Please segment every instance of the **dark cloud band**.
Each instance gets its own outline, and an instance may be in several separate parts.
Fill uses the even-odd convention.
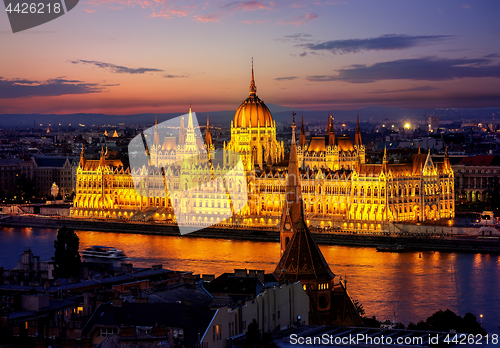
[[[105,86],[93,83],[86,83],[76,80],[69,80],[62,78],[57,78],[44,81],[39,81],[23,79],[5,79],[0,77],[0,98],[15,98],[41,96],[57,96],[73,94],[84,94],[102,92],[105,90]]]
[[[333,53],[338,54],[352,53],[361,51],[378,50],[400,50],[422,45],[428,43],[433,43],[454,38],[454,36],[448,35],[417,36],[401,35],[394,35],[385,35],[375,38],[357,39],[335,40],[327,41],[319,43],[311,43],[298,45],[314,51],[319,50],[327,50]]]
[[[320,75],[308,76],[306,80],[313,81],[343,81],[351,83],[369,83],[382,80],[420,80],[437,81],[450,80],[460,78],[480,78],[487,77],[500,78],[500,65],[487,65],[493,61],[484,58],[474,59],[440,59],[432,57],[425,57],[417,59],[404,59],[393,61],[377,63],[371,66],[361,65],[353,65],[345,69],[341,69],[337,71],[337,75]]]
[[[154,68],[143,68],[145,67],[137,68],[131,68],[103,62],[96,61],[82,60],[76,60],[74,61],[69,61],[73,64],[88,64],[96,66],[100,68],[107,69],[115,73],[128,74],[143,74],[147,72],[163,72],[163,70]]]

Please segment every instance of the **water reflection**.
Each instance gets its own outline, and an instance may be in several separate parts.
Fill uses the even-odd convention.
[[[367,315],[376,315],[380,319],[392,319],[395,311],[397,321],[414,322],[424,319],[436,311],[448,308],[461,315],[471,311],[474,315],[484,314],[483,324],[487,330],[498,332],[497,324],[500,320],[500,302],[495,300],[500,284],[500,260],[498,255],[463,254],[430,252],[380,253],[373,248],[336,246],[321,246],[322,251],[337,279],[347,277],[348,292],[363,304]],[[273,243],[195,238],[76,231],[80,238],[80,250],[95,245],[111,246],[123,250],[136,267],[148,267],[155,264],[163,264],[163,268],[192,271],[198,274],[219,274],[232,271],[236,268],[263,269],[267,272],[273,271],[279,259],[279,243]],[[34,228],[29,231],[25,229],[0,229],[0,266],[13,267],[25,246],[31,246],[35,254],[47,259],[53,255],[53,242],[56,236],[56,230]]]

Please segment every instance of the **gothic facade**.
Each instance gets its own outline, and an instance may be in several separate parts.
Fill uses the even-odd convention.
[[[152,143],[147,150],[148,163],[138,167],[125,166],[116,153],[102,150],[100,160],[86,160],[83,151],[77,173],[77,186],[72,215],[76,217],[120,218],[141,221],[153,220],[195,224],[223,224],[274,227],[278,226],[283,207],[288,169],[282,165],[285,158],[283,143],[276,141],[276,125],[269,110],[257,96],[252,66],[250,95],[239,107],[231,124],[231,139],[219,154],[215,151],[208,122],[204,141],[193,125],[191,111],[186,125],[182,118],[177,136],[161,136],[156,124]],[[358,120],[354,142],[347,136],[336,136],[332,120],[329,116],[326,136],[306,138],[303,123],[296,148],[305,218],[306,223],[314,227],[354,230],[379,231],[389,222],[434,220],[454,217],[454,175],[447,154],[442,162],[435,162],[429,154],[413,154],[407,163],[389,164],[385,153],[382,164],[367,164]],[[231,189],[236,196],[231,197],[220,190],[223,183],[213,179],[228,174],[226,191]],[[231,171],[237,158],[241,158],[244,172]],[[193,163],[178,165],[187,158],[197,158]],[[140,184],[134,182],[133,175],[145,178]],[[242,207],[235,206],[235,202],[244,200],[249,202]],[[178,192],[189,189],[189,195],[183,195]],[[174,213],[173,205],[182,207]],[[241,157],[229,155],[236,152]],[[226,214],[233,216],[224,220]]]

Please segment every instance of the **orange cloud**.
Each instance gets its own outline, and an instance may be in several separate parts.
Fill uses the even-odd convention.
[[[84,10],[88,13],[92,13],[96,12],[96,10],[86,9]]]

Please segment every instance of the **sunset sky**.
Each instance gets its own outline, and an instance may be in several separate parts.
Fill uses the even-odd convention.
[[[383,1],[287,1],[95,0],[81,0],[75,8],[63,16],[40,26],[13,34],[5,11],[0,11],[0,113],[92,113],[119,114],[185,112],[191,102],[195,111],[234,110],[248,94],[252,56],[254,60],[257,93],[266,103],[311,110],[354,109],[369,106],[394,106],[411,108],[500,106],[500,1]]]

